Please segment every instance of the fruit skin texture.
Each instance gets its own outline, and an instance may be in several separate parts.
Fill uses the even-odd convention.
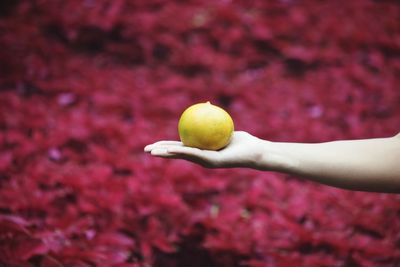
[[[230,115],[223,109],[208,102],[206,103],[200,103],[192,105],[183,112],[180,118],[178,126],[179,135],[182,142],[185,146],[195,147],[200,149],[213,150],[220,150],[228,144],[234,130],[234,124]]]

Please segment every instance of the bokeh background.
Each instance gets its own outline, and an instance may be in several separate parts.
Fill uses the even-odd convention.
[[[398,1],[340,0],[336,1],[298,0],[265,1],[203,0],[176,1],[156,0],[29,0],[1,0],[0,8],[0,266],[77,266],[149,267],[224,266],[400,266],[400,195],[354,192],[324,186],[282,174],[241,169],[209,170],[183,161],[154,158],[142,152],[145,145],[163,139],[178,139],[177,122],[182,111],[194,103],[209,101],[226,109],[233,117],[236,128],[272,141],[309,142],[390,136],[400,132],[400,6]]]

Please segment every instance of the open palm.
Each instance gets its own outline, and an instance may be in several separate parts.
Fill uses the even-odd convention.
[[[255,167],[257,164],[257,159],[261,154],[259,150],[261,139],[257,138],[246,132],[240,131],[235,131],[228,146],[218,151],[205,150],[184,146],[180,141],[160,141],[152,144],[145,147],[145,152],[151,153],[151,155],[167,158],[184,159],[201,165],[205,167],[212,168],[235,167]]]

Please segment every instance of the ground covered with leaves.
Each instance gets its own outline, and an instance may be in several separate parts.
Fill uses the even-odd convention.
[[[354,192],[324,186],[286,175],[242,169],[210,170],[185,162],[154,158],[142,152],[146,144],[162,139],[177,139],[177,121],[182,111],[191,104],[208,101],[227,109],[234,119],[236,128],[273,141],[321,142],[330,140],[392,136],[400,130],[400,7],[397,1],[261,1],[233,1],[93,0],[77,1],[46,0],[22,1],[3,0],[0,6],[0,266],[77,266],[146,267],[227,266],[400,266],[400,195]]]

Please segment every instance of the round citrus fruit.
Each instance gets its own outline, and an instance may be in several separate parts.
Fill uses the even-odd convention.
[[[208,102],[206,103],[201,103],[195,104],[187,108],[182,114],[179,121],[178,128],[180,138],[183,144],[186,146],[209,150],[218,150],[226,146],[230,141],[234,128],[234,124],[230,115],[223,109]]]

